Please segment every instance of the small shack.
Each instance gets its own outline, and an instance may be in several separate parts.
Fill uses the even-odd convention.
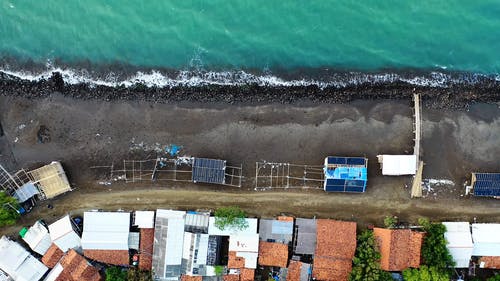
[[[382,174],[390,176],[411,175],[415,175],[417,168],[417,160],[416,155],[378,155],[377,157],[379,162],[381,166]]]
[[[472,173],[471,180],[471,186],[467,189],[466,193],[470,193],[469,189],[472,189],[472,194],[475,196],[500,198],[500,173]]]
[[[344,157],[330,156],[325,158],[324,165],[324,190],[328,192],[349,192],[360,193],[365,192],[367,181],[367,165],[368,159],[363,157]]]
[[[69,191],[73,191],[72,190],[66,175],[60,162],[54,161],[54,162],[34,170],[27,172],[32,181],[38,188],[41,196],[45,199],[50,199]]]

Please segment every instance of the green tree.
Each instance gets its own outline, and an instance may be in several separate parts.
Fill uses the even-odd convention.
[[[224,272],[224,266],[220,265],[216,265],[215,267],[214,265],[214,269],[216,276],[222,276]]]
[[[151,271],[144,271],[134,268],[130,268],[127,273],[127,280],[130,281],[153,281],[153,277]]]
[[[0,227],[6,226],[13,225],[17,222],[16,221],[20,216],[20,215],[16,210],[20,209],[19,208],[19,204],[16,199],[12,197],[7,195],[4,191],[0,191]]]
[[[105,281],[126,281],[128,275],[127,270],[125,270],[119,267],[115,266],[110,266],[112,267],[108,267],[105,271],[105,275],[106,275]]]
[[[366,230],[357,236],[357,246],[355,256],[352,261],[354,265],[349,277],[349,281],[361,281],[365,280],[375,281],[382,280],[380,281],[392,280],[390,273],[387,272],[380,269],[380,260],[381,256],[378,250],[374,236],[372,231]]]
[[[395,216],[386,216],[384,219],[384,224],[386,228],[393,228],[397,225],[398,221],[398,218]]]
[[[225,228],[229,227],[233,227],[240,230],[244,229],[248,227],[248,223],[245,219],[246,213],[238,207],[231,206],[229,207],[224,207],[220,208],[215,211],[215,226],[221,230],[227,229]]]
[[[403,277],[405,281],[450,281],[450,274],[439,269],[433,266],[429,266],[423,265],[418,269],[407,269],[403,271]]]
[[[487,281],[500,281],[500,274],[498,274],[494,276],[488,278]]]
[[[444,234],[446,231],[446,227],[441,223],[428,223],[423,225],[424,229],[426,233],[421,251],[423,259],[425,265],[432,266],[440,270],[448,270],[454,267],[455,263],[446,246],[447,243]]]

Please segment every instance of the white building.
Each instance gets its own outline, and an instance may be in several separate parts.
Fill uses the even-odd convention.
[[[472,224],[472,237],[474,245],[472,256],[500,256],[500,224],[486,223],[482,223],[480,224]]]
[[[58,246],[63,252],[67,252],[70,249],[75,249],[76,251],[81,253],[81,239],[74,227],[68,214],[62,218],[55,222],[49,225],[49,231],[52,242]]]
[[[394,176],[405,175],[415,175],[417,168],[417,162],[416,155],[378,155],[378,160],[381,166],[383,176],[384,175]]]
[[[442,222],[446,227],[446,231],[444,235],[447,242],[447,247],[454,260],[456,268],[468,268],[471,257],[473,251],[473,247],[471,231],[469,222]]]
[[[27,232],[21,237],[29,246],[32,250],[41,255],[45,254],[51,245],[52,241],[49,234],[48,229],[38,220],[33,226],[29,228]]]
[[[138,227],[139,228],[154,228],[154,222],[155,212],[153,211],[135,211],[134,214],[134,220],[133,225]]]
[[[48,270],[48,268],[35,258],[26,250],[20,245],[4,236],[0,240],[0,269],[10,276],[13,279],[17,281],[39,281]]]
[[[84,221],[82,237],[81,241],[83,250],[127,250],[128,252],[129,246],[130,213],[126,212],[84,212]]]

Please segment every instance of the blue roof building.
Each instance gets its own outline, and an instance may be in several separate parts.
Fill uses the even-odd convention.
[[[358,193],[365,192],[367,180],[367,165],[368,159],[363,157],[342,157],[330,156],[325,158],[324,169],[324,175],[325,179],[324,184],[324,190],[328,192],[353,192]]]
[[[472,183],[473,192],[474,196],[496,197],[500,196],[500,173],[472,173],[472,179],[471,183]]]

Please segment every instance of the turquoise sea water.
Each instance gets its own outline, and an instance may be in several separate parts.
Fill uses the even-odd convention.
[[[123,1],[119,0],[28,1],[0,0],[0,56],[40,62],[60,60],[69,63],[88,61],[95,64],[119,62],[136,66],[153,68],[223,70],[256,69],[260,71],[289,70],[301,68],[335,69],[365,71],[378,71],[385,69],[441,69],[490,74],[500,74],[500,0],[415,1],[382,0],[376,1],[333,1],[207,0],[174,0]]]

